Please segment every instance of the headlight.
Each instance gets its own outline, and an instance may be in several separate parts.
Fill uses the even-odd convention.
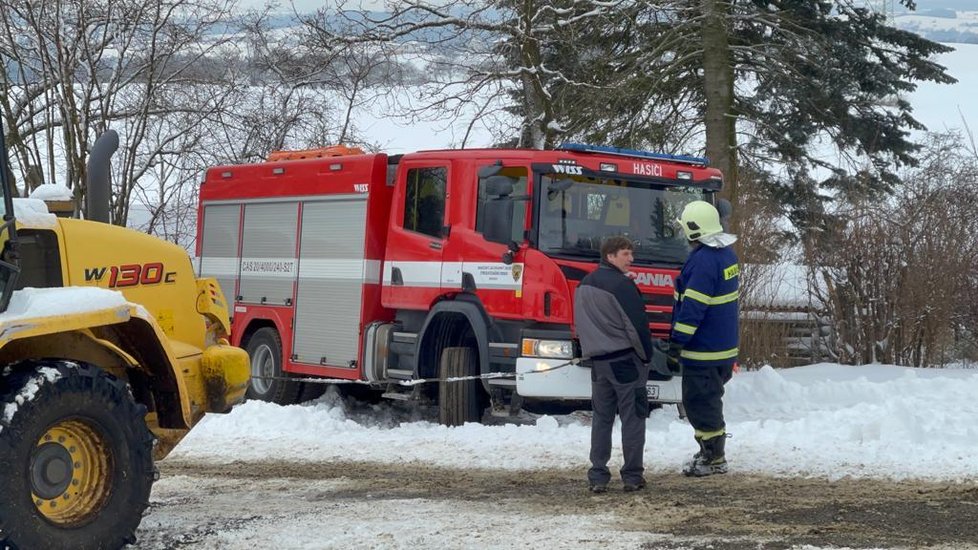
[[[572,341],[566,340],[546,340],[527,338],[522,339],[522,355],[526,357],[535,357],[565,359],[572,359],[574,351]]]

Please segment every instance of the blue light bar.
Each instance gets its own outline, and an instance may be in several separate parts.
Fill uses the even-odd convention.
[[[576,143],[570,143],[564,142],[555,149],[569,151],[597,153],[627,157],[666,161],[695,165],[706,166],[709,164],[708,158],[702,157],[698,157],[649,152],[637,150],[606,146],[591,145]]]

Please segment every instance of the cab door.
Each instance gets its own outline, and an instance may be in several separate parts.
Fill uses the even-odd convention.
[[[443,252],[447,236],[449,222],[446,218],[446,203],[451,172],[451,164],[446,159],[403,160],[398,171],[384,265],[382,301],[385,308],[426,310],[441,292],[443,261]]]

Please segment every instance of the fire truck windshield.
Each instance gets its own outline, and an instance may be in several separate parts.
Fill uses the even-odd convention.
[[[626,236],[634,242],[635,264],[682,264],[689,251],[689,245],[675,221],[686,204],[707,197],[702,188],[677,186],[673,187],[617,179],[545,174],[540,178],[539,214],[535,217],[538,249],[549,255],[578,258],[598,259],[602,239],[614,235]]]

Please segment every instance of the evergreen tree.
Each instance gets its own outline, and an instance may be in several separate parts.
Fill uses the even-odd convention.
[[[914,165],[917,148],[909,132],[922,129],[904,96],[923,80],[950,84],[954,79],[929,57],[951,49],[888,25],[884,16],[846,0],[688,0],[671,4],[658,4],[657,17],[640,13],[626,31],[591,28],[591,35],[608,35],[608,58],[614,55],[611,44],[628,53],[600,67],[604,81],[619,83],[616,89],[604,97],[567,99],[566,103],[591,106],[569,113],[567,126],[577,138],[637,147],[654,147],[670,152],[683,152],[700,147],[725,174],[727,197],[737,203],[739,165],[744,162],[785,206],[796,222],[806,225],[815,220],[826,190],[843,195],[888,192],[898,182],[897,169]],[[556,55],[550,62],[562,67],[574,60]]]

